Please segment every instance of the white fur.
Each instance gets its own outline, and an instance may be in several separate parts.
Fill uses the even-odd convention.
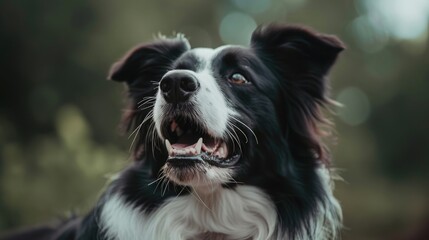
[[[325,204],[326,205],[320,204],[319,209],[319,218],[315,222],[315,235],[313,239],[327,240],[336,239],[338,238],[337,234],[342,226],[342,210],[340,205],[337,199],[333,196],[334,184],[334,180],[339,179],[332,170],[330,170],[322,166],[316,171],[321,179],[323,188],[327,198]]]
[[[101,226],[109,240],[144,240],[161,239],[184,240],[209,239],[230,239],[279,240],[288,238],[278,227],[277,213],[273,203],[265,193],[256,187],[248,186],[239,186],[234,189],[228,189],[218,188],[211,191],[195,191],[189,195],[169,199],[161,206],[151,214],[145,214],[142,207],[128,203],[118,194],[111,196],[102,209],[100,221]],[[295,240],[328,240],[337,239],[337,232],[341,226],[341,209],[339,204],[332,194],[332,182],[329,171],[322,166],[318,171],[328,198],[325,204],[320,204],[317,215],[311,222],[310,235],[303,229]]]
[[[126,203],[120,195],[114,195],[107,201],[101,213],[101,226],[110,240],[147,240],[160,239],[183,240],[197,239],[201,236],[215,236],[219,239],[273,239],[276,233],[277,217],[274,205],[262,191],[257,188],[248,186],[240,186],[235,189],[219,189],[214,193],[207,195],[195,192],[189,195],[169,199],[152,214],[146,214],[138,207]]]

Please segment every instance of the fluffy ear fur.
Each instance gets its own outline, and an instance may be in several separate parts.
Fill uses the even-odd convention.
[[[274,24],[263,26],[255,30],[252,36],[251,43],[252,48],[267,62],[273,64],[267,67],[275,68],[273,69],[284,78],[288,77],[291,82],[293,77],[301,77],[304,75],[310,75],[315,81],[307,86],[300,82],[309,94],[318,99],[323,99],[325,91],[324,76],[332,66],[336,59],[338,54],[344,49],[344,45],[339,39],[334,36],[319,34],[303,27]]]
[[[293,157],[298,158],[314,158],[328,161],[324,148],[320,139],[322,132],[318,127],[318,122],[327,122],[321,114],[320,107],[325,104],[331,102],[328,97],[328,84],[325,76],[335,61],[338,55],[344,48],[343,43],[334,36],[320,34],[302,27],[275,24],[260,27],[254,31],[251,41],[251,47],[280,80],[279,85],[281,89],[281,102],[285,103],[287,107],[279,106],[279,118],[283,125],[283,131],[291,146]]]
[[[164,38],[161,39],[149,44],[145,44],[138,46],[131,50],[121,59],[117,62],[113,64],[109,72],[108,79],[118,81],[125,81],[129,83],[132,82],[138,78],[144,78],[153,74],[160,70],[166,70],[161,68],[167,66],[184,52],[190,49],[189,41],[181,35],[176,36],[178,37],[172,39]]]
[[[262,26],[255,30],[251,39],[251,45],[258,53],[262,53],[265,57],[273,60],[289,70],[291,74],[298,74],[306,71],[321,76],[327,73],[327,72],[334,62],[338,54],[345,48],[342,42],[335,36],[320,34],[303,27],[277,24],[270,24],[272,25]]]
[[[129,97],[129,105],[123,114],[122,119],[121,126],[124,132],[133,130],[138,127],[140,132],[148,131],[149,124],[141,124],[150,113],[150,105],[154,103],[153,97],[156,95],[156,87],[159,81],[166,72],[171,68],[171,64],[186,51],[190,49],[190,44],[183,35],[179,35],[175,38],[162,38],[152,43],[140,45],[131,50],[121,59],[117,62],[113,64],[108,75],[108,79],[121,82],[126,82],[127,86],[127,93]],[[145,144],[144,137],[135,131],[134,154],[134,158],[137,160],[141,159]]]

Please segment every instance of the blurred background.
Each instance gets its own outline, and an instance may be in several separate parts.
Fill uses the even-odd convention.
[[[141,42],[150,41],[160,32],[167,35],[184,32],[194,47],[214,47],[224,44],[248,44],[251,33],[257,25],[274,21],[304,24],[322,32],[338,35],[349,46],[331,72],[332,98],[344,104],[332,118],[336,122],[338,142],[333,149],[334,161],[345,181],[337,182],[336,194],[343,206],[345,228],[342,233],[343,239],[428,239],[419,234],[429,229],[429,28],[429,0],[320,0],[245,0],[199,1],[195,0],[121,1],[64,1],[0,0],[0,62],[2,77],[0,88],[0,232],[25,226],[46,222],[73,212],[83,214],[94,204],[109,176],[117,172],[130,161],[128,136],[121,136],[117,127],[123,107],[123,85],[105,80],[109,66],[131,47]]]

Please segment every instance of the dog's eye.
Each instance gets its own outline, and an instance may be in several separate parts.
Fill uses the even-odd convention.
[[[239,73],[235,73],[231,75],[228,79],[228,81],[234,84],[246,84],[251,83],[241,74]]]

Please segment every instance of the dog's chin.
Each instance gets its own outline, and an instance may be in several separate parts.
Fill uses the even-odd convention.
[[[228,183],[232,181],[234,172],[232,167],[218,166],[214,163],[210,163],[204,160],[198,156],[197,157],[183,156],[176,156],[174,157],[169,157],[164,166],[162,170],[165,176],[171,181],[179,185],[194,187],[201,187],[219,185]],[[239,157],[237,154],[234,159],[234,162],[238,161]]]

